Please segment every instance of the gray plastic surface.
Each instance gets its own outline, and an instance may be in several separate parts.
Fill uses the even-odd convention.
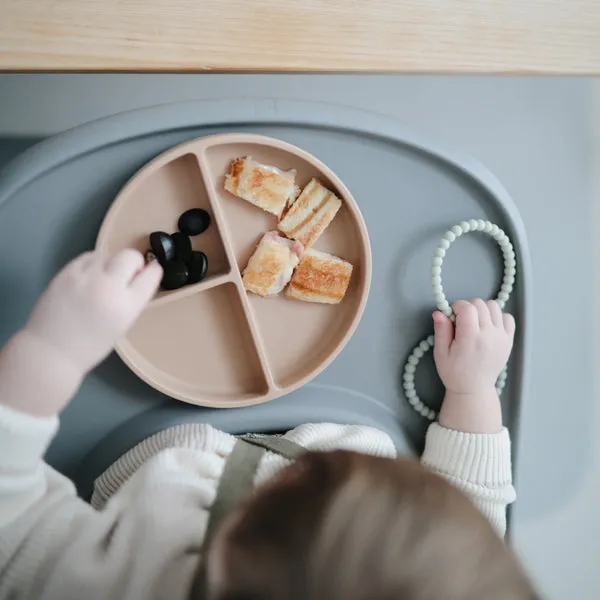
[[[231,432],[282,430],[310,420],[369,424],[389,432],[401,452],[408,453],[420,448],[427,423],[408,408],[401,389],[401,370],[411,347],[431,331],[430,257],[440,235],[450,226],[467,218],[484,218],[494,221],[511,236],[518,258],[518,279],[508,309],[517,314],[519,333],[503,398],[504,419],[513,433],[517,426],[530,334],[530,288],[529,257],[523,225],[514,204],[498,181],[473,159],[411,134],[394,122],[377,115],[340,106],[267,100],[260,102],[227,101],[173,104],[121,114],[75,128],[32,147],[0,173],[0,325],[1,344],[23,323],[35,301],[55,272],[77,253],[92,248],[104,213],[123,184],[150,159],[179,142],[219,132],[255,132],[286,140],[316,155],[337,173],[353,193],[366,220],[372,244],[374,265],[371,293],[365,314],[352,340],[331,367],[302,390],[266,405],[227,411],[187,407],[156,392],[134,376],[114,354],[87,378],[77,397],[63,414],[61,430],[49,451],[48,461],[70,477],[82,472],[81,489],[88,487],[90,476],[136,442],[157,429],[192,419],[211,423]],[[444,264],[444,285],[449,298],[495,295],[501,279],[501,254],[491,241],[471,234],[453,245]],[[424,361],[416,377],[422,397],[438,407],[442,391],[430,361]]]

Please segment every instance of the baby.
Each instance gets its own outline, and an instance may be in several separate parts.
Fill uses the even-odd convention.
[[[134,447],[97,479],[91,505],[78,498],[71,482],[44,463],[43,456],[58,427],[58,415],[74,395],[86,374],[108,355],[116,341],[128,330],[155,292],[162,274],[159,264],[145,265],[141,254],[128,249],[108,259],[97,252],[81,255],[56,277],[38,303],[27,325],[10,340],[0,355],[0,599],[178,599],[245,600],[430,600],[533,599],[538,597],[502,539],[506,526],[506,506],[513,501],[509,434],[503,426],[495,382],[511,351],[515,321],[491,301],[456,302],[456,326],[441,313],[434,313],[436,366],[447,390],[438,422],[430,425],[421,462],[398,459],[390,437],[370,427],[329,424],[304,424],[277,438],[246,437],[239,439],[201,423],[168,428]],[[250,494],[242,484],[256,488]]]

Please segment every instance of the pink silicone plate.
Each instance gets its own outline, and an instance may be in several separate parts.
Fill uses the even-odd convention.
[[[191,238],[194,249],[205,251],[209,262],[208,276],[202,282],[172,291],[160,291],[125,338],[117,345],[117,351],[126,364],[147,383],[172,397],[197,405],[217,407],[234,407],[262,403],[289,393],[311,380],[331,363],[351,337],[364,310],[371,280],[371,250],[364,221],[352,195],[335,174],[316,158],[294,146],[276,139],[250,134],[226,134],[202,138],[173,148],[152,161],[133,177],[120,193],[107,213],[98,236],[97,246],[110,253],[129,247],[147,251],[149,233],[158,230],[175,232],[179,215],[191,207],[202,207],[210,213],[213,222],[206,232]],[[284,297],[262,298],[246,292],[240,275],[262,235],[277,228],[277,218],[224,191],[224,177],[233,158],[249,155],[261,162],[297,171],[297,183],[303,187],[314,176],[343,199],[343,206],[330,226],[313,247],[349,260],[355,266],[346,298],[338,305],[322,305],[291,300]]]

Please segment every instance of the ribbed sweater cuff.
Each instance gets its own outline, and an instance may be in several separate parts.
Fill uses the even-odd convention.
[[[45,452],[58,428],[58,417],[54,416],[46,418],[33,416],[13,409],[0,404],[0,472],[11,472],[34,468]]]
[[[422,458],[422,463],[429,467],[450,478],[455,478],[475,484],[487,486],[495,486],[509,484],[512,480],[510,441],[508,430],[504,428],[498,434],[477,434],[454,431],[433,423],[427,433],[425,448]]]

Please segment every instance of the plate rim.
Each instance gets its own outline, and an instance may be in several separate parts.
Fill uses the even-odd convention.
[[[214,408],[235,408],[266,403],[291,393],[313,380],[333,363],[352,338],[364,314],[370,291],[372,276],[372,250],[367,227],[358,203],[349,189],[335,172],[314,154],[284,140],[260,134],[228,132],[201,136],[170,147],[157,155],[137,170],[122,187],[114,198],[103,219],[96,238],[96,249],[100,248],[121,203],[120,199],[135,189],[146,176],[187,154],[195,154],[198,161],[198,170],[202,171],[200,152],[205,156],[208,149],[233,143],[240,144],[255,144],[280,149],[293,155],[313,166],[329,179],[351,213],[361,239],[361,290],[360,298],[349,325],[341,338],[323,360],[307,374],[290,385],[282,386],[278,385],[262,394],[252,395],[248,398],[233,399],[225,396],[221,399],[208,396],[204,399],[176,392],[149,374],[137,363],[133,354],[137,352],[126,335],[114,345],[116,353],[132,372],[149,385],[172,398],[196,406]],[[240,271],[239,266],[230,264],[231,271]],[[153,310],[150,305],[144,310]],[[204,181],[205,186],[212,185]]]

